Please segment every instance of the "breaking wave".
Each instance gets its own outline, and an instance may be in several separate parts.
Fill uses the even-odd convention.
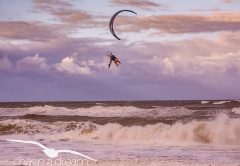
[[[240,108],[233,108],[232,111],[233,113],[238,114],[240,115]]]
[[[219,105],[231,102],[232,101],[215,101],[217,102],[213,102],[213,104],[218,105]]]
[[[161,145],[170,144],[187,144],[192,143],[209,144],[232,145],[240,145],[240,119],[232,119],[224,115],[220,115],[215,119],[211,121],[194,121],[186,124],[178,123],[171,125],[164,124],[160,123],[153,125],[147,125],[143,127],[139,126],[124,127],[118,124],[108,124],[102,127],[94,133],[98,139],[107,141],[108,142],[134,144],[145,144],[143,143],[152,144],[157,144]]]
[[[37,106],[26,108],[0,108],[0,111],[1,115],[10,116],[22,116],[27,114],[46,115],[58,115],[56,116],[65,115],[76,115],[81,116],[102,117],[156,117],[177,116],[188,115],[196,111],[192,110],[182,107],[158,107],[150,109],[145,109],[132,106],[95,106],[87,108],[77,108],[73,109],[64,107],[57,107],[46,105],[44,106]]]
[[[117,123],[109,123],[104,125],[100,125],[90,122],[56,122],[52,123],[46,122],[42,122],[31,120],[6,120],[0,122],[0,135],[9,134],[19,134],[24,133],[36,135],[45,135],[50,139],[69,140],[74,139],[79,140],[117,144],[131,144],[174,145],[202,144],[225,145],[240,145],[240,120],[237,118],[230,118],[225,114],[221,114],[214,119],[209,121],[193,121],[186,123],[175,123],[171,125],[169,124],[160,123],[142,126],[123,126]]]

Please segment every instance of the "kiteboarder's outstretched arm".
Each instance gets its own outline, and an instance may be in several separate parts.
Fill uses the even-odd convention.
[[[110,67],[112,62],[111,58],[108,66],[108,70]]]

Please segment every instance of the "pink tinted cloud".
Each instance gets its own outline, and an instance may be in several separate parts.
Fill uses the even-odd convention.
[[[139,8],[144,9],[150,9],[158,7],[162,7],[164,6],[151,0],[111,0],[110,2],[113,4],[117,5],[130,6]]]
[[[138,32],[142,30],[155,29],[159,34],[166,33],[171,33],[175,34],[186,33],[211,32],[226,31],[236,31],[240,29],[240,13],[216,13],[218,14],[208,15],[160,15],[141,17],[134,18],[126,17],[122,17],[118,19],[121,23],[122,27],[120,27],[121,31],[125,32],[127,31]]]
[[[236,32],[228,32],[219,34],[219,37],[213,39],[195,38],[185,40],[168,42],[161,42],[143,43],[135,48],[133,45],[134,52],[127,56],[128,60],[124,60],[131,65],[125,65],[133,68],[125,72],[129,75],[133,75],[137,76],[142,75],[154,76],[155,79],[159,79],[163,76],[170,77],[175,77],[195,79],[194,77],[202,78],[210,76],[213,78],[223,75],[235,75],[240,76],[240,66],[239,68],[240,60],[240,50],[238,44],[240,41],[240,31]],[[120,53],[120,55],[125,55],[128,53]]]
[[[25,39],[33,41],[47,41],[53,39],[57,39],[62,38],[65,36],[61,33],[61,28],[56,26],[47,25],[39,24],[41,23],[31,22],[31,23],[20,21],[11,22],[5,21],[1,21],[0,24],[0,36],[5,38],[14,39]]]
[[[235,0],[221,0],[222,2],[227,3],[231,3]]]
[[[232,70],[234,68],[238,71],[240,71],[240,68],[236,65],[240,63],[240,57],[239,59],[240,51],[238,46],[237,46],[240,41],[240,31],[236,31],[238,32],[226,32],[221,34],[215,39],[210,40],[204,39],[193,39],[179,43],[179,46],[183,46],[182,51],[179,51],[181,59],[179,62],[182,60],[187,60],[191,59],[194,60],[187,64],[193,67],[188,67],[188,71],[189,70],[194,67],[197,67],[198,71],[202,71],[203,74],[206,73],[210,74],[211,72],[214,73],[225,73]],[[175,54],[177,57],[177,52]]]
[[[200,9],[194,8],[196,9],[191,9],[188,11],[199,12],[219,12],[222,11],[218,8],[202,9]]]
[[[36,8],[36,9],[47,12],[54,16],[62,22],[69,24],[87,24],[89,25],[96,24],[96,21],[95,21],[93,16],[90,14],[84,11],[76,9],[67,1],[65,0],[58,1],[52,0],[48,1],[42,0],[34,0],[33,2]]]

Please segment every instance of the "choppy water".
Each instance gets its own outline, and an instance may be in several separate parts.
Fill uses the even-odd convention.
[[[236,100],[227,101],[147,101],[105,102],[43,102],[21,103],[0,103],[0,148],[1,152],[0,161],[0,165],[19,165],[23,164],[28,165],[38,165],[40,164],[36,162],[40,159],[46,160],[50,159],[41,151],[41,148],[34,145],[6,141],[6,139],[15,139],[37,141],[48,147],[53,147],[56,149],[71,149],[85,154],[98,160],[98,163],[80,163],[84,165],[193,165],[234,165],[238,166],[240,162],[240,101]],[[67,154],[61,154],[53,160],[82,159],[75,155]],[[26,163],[27,159],[32,159],[32,162]],[[40,165],[47,165],[46,161]],[[77,164],[73,162],[69,165]],[[53,165],[57,163],[50,163]]]

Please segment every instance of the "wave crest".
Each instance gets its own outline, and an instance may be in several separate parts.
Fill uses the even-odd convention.
[[[124,127],[118,124],[108,124],[103,126],[94,132],[95,137],[102,141],[110,142],[120,144],[118,143],[129,144],[156,144],[160,145],[189,144],[207,144],[230,145],[240,145],[240,123],[239,119],[232,119],[224,115],[219,115],[215,120],[209,121],[195,121],[184,124],[180,123],[176,123],[171,125],[160,123],[154,125],[138,126]]]

